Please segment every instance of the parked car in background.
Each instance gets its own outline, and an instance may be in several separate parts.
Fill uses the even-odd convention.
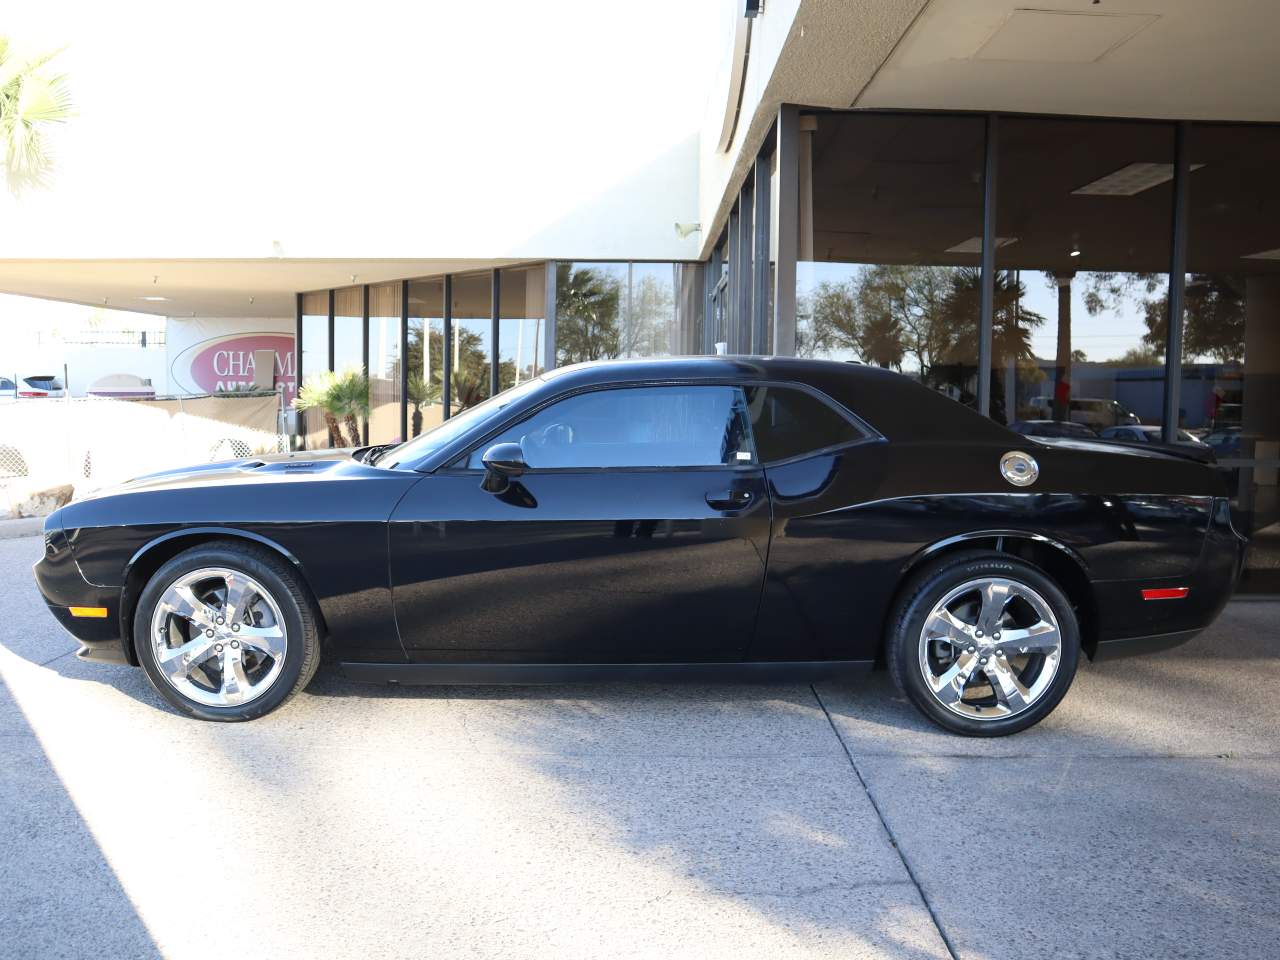
[[[1211,448],[1219,459],[1239,457],[1241,452],[1242,429],[1238,426],[1232,426],[1212,431],[1204,438],[1204,442]]]
[[[22,398],[61,398],[67,395],[63,383],[56,375],[32,375],[20,379],[17,385],[17,397]]]
[[[1039,437],[1063,437],[1085,439],[1096,439],[1096,433],[1084,424],[1066,421],[1044,420],[1022,420],[1009,424],[1010,429],[1026,436]]]
[[[0,400],[7,399],[15,399],[17,395],[17,387],[14,380],[6,377],[0,376]]]
[[[1131,442],[1143,442],[1158,443],[1162,442],[1162,428],[1154,425],[1131,425],[1127,426],[1105,428],[1099,435],[1101,439],[1126,441]],[[1177,443],[1204,447],[1205,443],[1186,430],[1180,428],[1177,432]]]
[[[1084,424],[1096,431],[1111,426],[1137,424],[1141,422],[1139,417],[1118,401],[1099,398],[1074,398],[1069,401],[1068,419],[1072,422]],[[1052,397],[1036,397],[1028,403],[1042,419],[1052,419],[1054,404]]]
[[[476,405],[405,444],[253,457],[150,474],[63,507],[45,520],[45,548],[34,574],[54,616],[84,644],[86,657],[137,664],[168,703],[190,717],[231,722],[263,716],[308,684],[324,651],[353,679],[444,684],[699,679],[829,680],[887,664],[901,690],[930,720],[955,733],[991,737],[1025,729],[1051,712],[1072,683],[1078,660],[1157,650],[1186,641],[1212,622],[1231,594],[1245,545],[1231,525],[1223,478],[1180,446],[1123,447],[1094,440],[1024,437],[900,374],[876,367],[788,358],[700,357],[584,363],[545,373]]]

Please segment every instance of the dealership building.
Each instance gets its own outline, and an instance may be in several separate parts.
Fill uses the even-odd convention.
[[[129,198],[92,223],[71,223],[36,197],[11,211],[21,229],[0,243],[0,291],[156,312],[170,317],[169,381],[194,391],[263,380],[261,361],[276,353],[270,382],[287,392],[323,371],[363,371],[370,379],[369,443],[408,438],[494,393],[557,365],[596,359],[724,352],[791,354],[890,366],[1002,422],[1071,420],[1097,430],[1140,422],[1168,442],[1194,436],[1213,445],[1235,502],[1238,523],[1255,539],[1245,585],[1259,591],[1280,591],[1280,89],[1274,46],[1280,9],[1244,0],[1062,0],[1032,9],[1004,0],[722,0],[718,34],[702,53],[720,64],[709,88],[684,91],[706,105],[700,128],[600,168],[558,152],[557,116],[590,127],[569,99],[495,109],[494,124],[510,129],[503,160],[471,153],[458,162],[475,177],[422,188],[398,142],[431,122],[412,115],[411,28],[383,30],[377,49],[360,53],[398,95],[373,129],[351,130],[324,113],[295,118],[289,134],[251,148],[272,160],[259,208],[230,226],[216,176],[167,179],[151,200],[177,219],[188,201],[200,208],[152,246],[109,230],[135,214]],[[282,77],[352,26],[325,23],[271,75]],[[585,53],[581,89],[608,85],[608,51]],[[310,415],[297,422],[300,444],[327,445],[323,421]],[[246,39],[230,25],[228,36],[278,60],[266,37]],[[442,132],[414,149],[463,149]],[[678,68],[649,50],[654,76]],[[622,49],[616,70],[643,69]],[[202,209],[214,225],[206,236],[197,229]]]

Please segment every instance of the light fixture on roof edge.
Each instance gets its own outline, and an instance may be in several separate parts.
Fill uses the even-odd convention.
[[[953,253],[970,253],[977,254],[982,252],[982,236],[974,236],[945,249],[944,252]],[[1019,238],[1015,237],[996,237],[994,245],[997,250],[1017,242]]]
[[[1133,162],[1071,191],[1072,195],[1085,196],[1133,196],[1146,190],[1173,180],[1175,165],[1171,163],[1147,162]],[[1190,164],[1190,171],[1201,169],[1205,164]]]

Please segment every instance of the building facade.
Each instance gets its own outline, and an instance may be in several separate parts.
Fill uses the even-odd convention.
[[[1005,424],[1080,425],[1094,432],[1137,425],[1157,440],[1211,444],[1232,495],[1239,527],[1253,538],[1246,587],[1280,591],[1280,82],[1272,46],[1280,11],[1243,0],[1208,5],[1186,0],[1060,0],[1047,9],[1027,9],[1007,0],[724,0],[714,77],[699,130],[618,163],[620,174],[591,181],[571,150],[549,138],[536,146],[576,172],[565,180],[516,185],[515,200],[555,197],[564,210],[536,224],[432,218],[391,152],[386,184],[363,185],[365,204],[337,203],[341,216],[312,218],[313,199],[279,181],[279,207],[297,228],[269,259],[229,240],[225,260],[109,260],[108,244],[91,260],[0,260],[0,288],[85,302],[172,299],[170,316],[219,320],[231,334],[257,334],[249,317],[268,317],[293,329],[295,353],[287,390],[327,371],[358,371],[370,379],[369,443],[414,436],[458,411],[553,366],[593,359],[715,352],[791,354],[889,366]],[[323,420],[309,413],[296,424],[302,444],[328,445]],[[331,160],[314,151],[290,169],[314,184]],[[435,200],[451,211],[455,193],[484,192],[478,183],[457,183]],[[380,37],[379,63],[395,64],[396,37]],[[358,139],[335,139],[341,162]],[[638,53],[626,44],[614,48],[620,62]],[[366,217],[377,217],[377,232],[357,229]],[[671,65],[649,65],[656,84]]]

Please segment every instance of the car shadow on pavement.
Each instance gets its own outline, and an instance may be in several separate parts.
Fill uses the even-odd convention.
[[[724,944],[751,944],[754,954],[947,956],[930,913],[960,956],[1207,956],[1229,943],[1237,955],[1280,956],[1278,792],[1280,713],[1274,693],[1280,662],[1272,605],[1235,604],[1205,637],[1163,656],[1082,667],[1075,686],[1056,714],[1023,735],[995,740],[953,738],[929,726],[880,673],[848,684],[680,685],[597,684],[515,687],[400,687],[356,684],[327,664],[294,704],[251,725],[195,725],[182,748],[217,758],[209,791],[262,790],[301,812],[298,830],[333,833],[353,883],[394,876],[406,896],[390,895],[396,910],[481,939],[489,927],[517,921],[526,945],[569,935],[559,955],[626,955],[721,955]],[[20,867],[38,878],[8,889],[61,891],[69,916],[90,922],[76,896],[89,878],[128,939],[147,935],[144,925],[15,706],[9,724],[31,743],[17,769],[33,769],[33,782],[6,771],[7,790],[53,793],[62,847],[42,848],[49,806],[16,818]],[[151,738],[173,744],[182,725],[136,669],[80,663],[42,607],[0,644],[77,684],[89,679],[160,711]],[[260,855],[303,877],[288,848],[267,847]],[[103,955],[157,955],[148,939]],[[333,911],[350,889],[326,878]]]
[[[0,679],[0,807],[5,813],[0,819],[0,924],[5,942],[0,950],[5,956],[30,958],[91,956],[145,958],[162,956],[146,927],[22,711],[5,684]]]

